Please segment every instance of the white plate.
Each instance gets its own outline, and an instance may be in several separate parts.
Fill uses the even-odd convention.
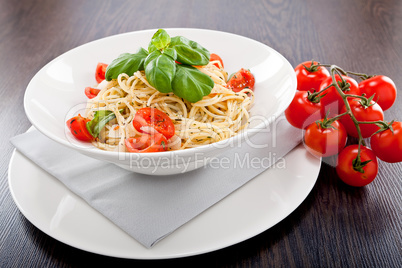
[[[66,188],[63,184],[34,164],[15,150],[10,161],[8,182],[13,199],[24,216],[35,226],[50,236],[68,245],[90,252],[108,256],[137,259],[156,259],[173,258],[196,255],[217,250],[240,242],[259,234],[273,226],[282,220],[298,207],[307,196],[315,184],[320,168],[321,161],[307,153],[302,144],[285,156],[284,166],[275,166],[267,170],[227,197],[174,232],[151,249],[147,249],[120,229],[91,207],[84,201]]]

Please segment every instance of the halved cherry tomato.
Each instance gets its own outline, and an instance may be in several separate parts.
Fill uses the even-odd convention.
[[[313,61],[313,68],[311,69],[312,61],[306,61],[296,66],[295,70],[297,81],[297,90],[314,92],[319,90],[320,85],[326,78],[330,77],[328,70],[324,67],[320,66],[318,67],[314,67],[318,63]]]
[[[244,89],[244,88],[248,88],[252,90],[254,89],[255,79],[253,75],[250,71],[243,68],[242,68],[229,79],[226,86],[228,89],[232,89],[234,92],[238,92]]]
[[[97,96],[100,91],[100,89],[98,89],[90,87],[86,87],[85,90],[85,95],[90,99],[91,99]]]
[[[210,56],[210,62],[213,61],[218,61],[216,60],[220,61],[221,65],[220,67],[218,63],[214,63],[214,65],[218,68],[224,68],[224,65],[222,59],[217,54],[211,53]]]
[[[95,74],[95,78],[98,83],[100,83],[105,79],[105,75],[108,64],[102,63],[98,63],[96,69]]]
[[[138,153],[160,152],[168,150],[167,149],[167,140],[164,135],[163,135],[159,133],[155,133],[151,135],[146,134],[142,134],[139,138],[129,138],[125,140],[125,144],[127,149],[129,152]]]
[[[358,145],[351,145],[346,147],[338,156],[338,161],[336,171],[340,179],[345,183],[351,186],[359,187],[364,186],[372,182],[375,178],[378,172],[378,162],[376,156],[372,150],[364,146],[361,146],[360,159],[361,163],[368,161],[366,165],[362,169],[363,173],[358,171],[354,167],[354,161],[358,154]]]
[[[88,119],[83,117],[79,114],[79,115],[72,118],[67,121],[66,124],[75,138],[82,141],[92,141],[94,138],[88,131],[86,127],[86,123],[91,120]]]
[[[133,121],[133,125],[138,132],[144,133],[148,133],[147,128],[151,128],[160,133],[167,139],[169,139],[175,134],[175,130],[174,125],[171,119],[163,112],[155,108],[148,107],[142,108],[137,111],[134,117]]]

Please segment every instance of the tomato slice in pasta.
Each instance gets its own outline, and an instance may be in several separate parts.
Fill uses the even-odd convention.
[[[95,74],[95,78],[98,83],[100,83],[105,79],[105,75],[108,64],[102,63],[98,63],[96,69]]]
[[[219,61],[221,65],[220,67],[218,63],[214,63],[215,66],[219,68],[224,68],[224,65],[222,60],[219,55],[212,53],[210,55],[210,62],[215,61]]]
[[[228,81],[226,86],[228,89],[232,89],[234,92],[238,92],[244,89],[244,88],[248,88],[252,90],[254,89],[255,79],[253,75],[249,70],[243,68],[230,77],[229,81]]]
[[[83,117],[79,114],[79,115],[74,117],[70,119],[66,122],[67,127],[69,128],[73,136],[79,140],[84,141],[92,141],[94,138],[89,132],[86,127],[86,123],[91,120]]]
[[[152,134],[154,129],[157,133],[161,133],[166,139],[170,139],[175,133],[175,128],[172,120],[163,112],[155,108],[148,107],[142,108],[137,111],[134,117],[133,121],[133,125],[137,131],[143,133]]]
[[[100,91],[100,89],[98,89],[90,87],[86,87],[85,90],[85,95],[90,99],[95,98],[98,94]]]
[[[155,133],[151,135],[147,134],[143,134],[139,137],[135,138],[129,138],[125,140],[125,144],[127,149],[129,152],[138,153],[161,152],[166,151],[168,142],[164,135],[163,135],[159,133]]]

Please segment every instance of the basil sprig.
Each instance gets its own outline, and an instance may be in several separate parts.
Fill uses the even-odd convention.
[[[169,35],[165,30],[161,29],[159,29],[153,36],[151,40],[151,42],[155,47],[155,48],[159,50],[163,50],[168,47],[171,41],[171,37]]]
[[[89,132],[94,138],[98,137],[101,131],[109,121],[113,120],[116,116],[113,111],[105,110],[99,110],[94,113],[94,118],[90,121],[86,123],[86,127]]]
[[[160,50],[155,50],[146,58],[145,63],[145,72],[148,82],[154,87],[163,93],[167,93],[172,92],[172,82],[176,72],[176,65],[173,59],[168,55],[159,51]]]
[[[171,47],[176,50],[177,54],[177,61],[183,64],[192,65],[205,65],[209,63],[210,55],[209,51],[197,43],[186,38],[181,36],[171,38],[170,48]]]
[[[119,74],[124,73],[131,75],[135,72],[139,70],[144,70],[144,64],[145,60],[149,53],[144,48],[140,48],[137,53],[132,54],[128,53],[124,53],[120,55],[109,64],[106,70],[105,77],[106,80],[109,81],[113,79],[117,79]]]
[[[191,66],[187,65],[178,65],[175,77],[174,77],[172,86],[175,89],[174,92],[177,96],[187,100],[194,103],[202,99],[206,95],[210,94],[211,90],[214,86],[213,80],[208,76],[201,72],[197,69]],[[189,95],[188,89],[192,89]],[[210,79],[205,79],[205,76],[209,78]]]
[[[131,75],[135,72],[144,70],[147,79],[150,84],[159,91],[163,93],[167,93],[171,92],[184,99],[193,103],[199,101],[205,96],[209,94],[214,86],[214,82],[210,77],[190,65],[204,65],[208,64],[210,57],[209,51],[196,42],[188,39],[182,36],[170,37],[165,30],[159,29],[153,36],[148,46],[148,51],[142,48],[135,54],[126,53],[122,54],[110,64],[107,68],[105,77],[107,81],[117,78],[119,74],[124,73]]]

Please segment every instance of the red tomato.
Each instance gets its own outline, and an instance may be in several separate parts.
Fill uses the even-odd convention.
[[[248,88],[252,90],[254,89],[255,79],[253,75],[250,71],[243,68],[240,70],[231,77],[227,83],[226,87],[233,90],[234,92],[238,92],[244,89],[244,88]]]
[[[329,72],[325,67],[316,67],[311,68],[312,62],[310,61],[306,61],[296,66],[295,70],[297,81],[297,90],[304,91],[318,91],[321,84],[323,80],[331,76]],[[314,62],[314,65],[319,64],[316,62]]]
[[[327,111],[330,110],[330,116],[332,116],[339,113],[344,104],[343,100],[334,86],[333,86],[328,89],[324,91],[321,95],[324,95],[321,100],[323,108]],[[360,91],[357,82],[353,78],[345,76],[341,76],[344,78],[345,82],[351,84],[348,90],[342,91],[346,94],[360,95]],[[320,91],[332,84],[332,77],[327,77],[321,84],[319,88]],[[335,77],[338,84],[340,84],[342,80],[340,76],[336,75]],[[343,85],[340,85],[341,89]]]
[[[105,75],[108,64],[102,63],[98,63],[96,68],[95,77],[96,81],[99,83],[100,83],[105,79]]]
[[[174,125],[172,121],[166,114],[159,110],[151,107],[145,107],[147,108],[142,108],[137,111],[134,117],[133,121],[133,125],[138,132],[144,133],[148,133],[148,130],[145,129],[149,127],[164,135],[166,139],[170,139],[175,133],[175,129]]]
[[[316,103],[309,100],[307,91],[297,91],[292,101],[285,111],[285,115],[289,123],[293,126],[301,129],[305,128],[314,122],[324,117],[322,113],[322,107],[320,102]]]
[[[91,99],[97,96],[100,91],[99,89],[94,88],[90,87],[86,87],[85,90],[85,95],[90,99]]]
[[[86,127],[86,123],[90,121],[89,119],[82,117],[79,113],[79,115],[72,118],[67,121],[66,124],[75,138],[82,141],[92,141],[94,138],[88,131]]]
[[[322,123],[325,119],[321,119],[318,123],[316,122],[309,125],[306,129],[304,136],[304,143],[307,150],[314,155],[321,157],[326,157],[338,154],[345,147],[347,139],[347,134],[346,130],[342,124],[337,121],[332,122],[332,124],[324,129]]]
[[[216,60],[220,61],[221,65],[220,67],[218,63],[214,63],[215,66],[219,68],[224,68],[224,65],[222,59],[217,54],[211,53],[210,56],[210,61],[218,61]]]
[[[348,100],[352,113],[358,121],[365,122],[381,121],[384,120],[384,116],[383,112],[381,108],[378,104],[373,101],[369,102],[371,106],[367,107],[361,104],[361,99],[357,98],[352,99]],[[356,127],[353,122],[349,115],[346,115],[341,117],[340,121],[345,127],[349,135],[354,137],[358,137],[358,133]],[[367,138],[376,132],[380,128],[374,124],[359,124],[361,132],[363,138]],[[342,106],[341,113],[346,112],[346,106]]]
[[[129,152],[138,153],[161,152],[162,152],[167,150],[167,140],[164,135],[163,135],[159,133],[155,133],[151,135],[145,134],[144,134],[137,138],[129,138],[125,140],[125,144],[127,149]]]
[[[402,161],[402,122],[396,122],[398,121],[392,123],[393,132],[389,129],[383,131],[376,134],[371,137],[371,147],[375,154],[382,160],[386,162],[394,163]]]
[[[361,162],[370,161],[361,169],[365,172],[363,173],[356,170],[353,165],[353,160],[356,159],[358,152],[358,145],[350,145],[345,148],[338,156],[338,161],[336,169],[338,175],[343,182],[351,186],[359,187],[364,186],[372,182],[375,178],[378,172],[378,162],[376,156],[373,151],[368,148],[362,145],[360,155]]]
[[[392,80],[388,77],[382,75],[378,75],[362,81],[359,84],[360,93],[362,94],[365,93],[367,98],[368,98],[375,94],[374,99],[380,106],[384,111],[390,108],[394,104],[397,94],[396,86]]]

